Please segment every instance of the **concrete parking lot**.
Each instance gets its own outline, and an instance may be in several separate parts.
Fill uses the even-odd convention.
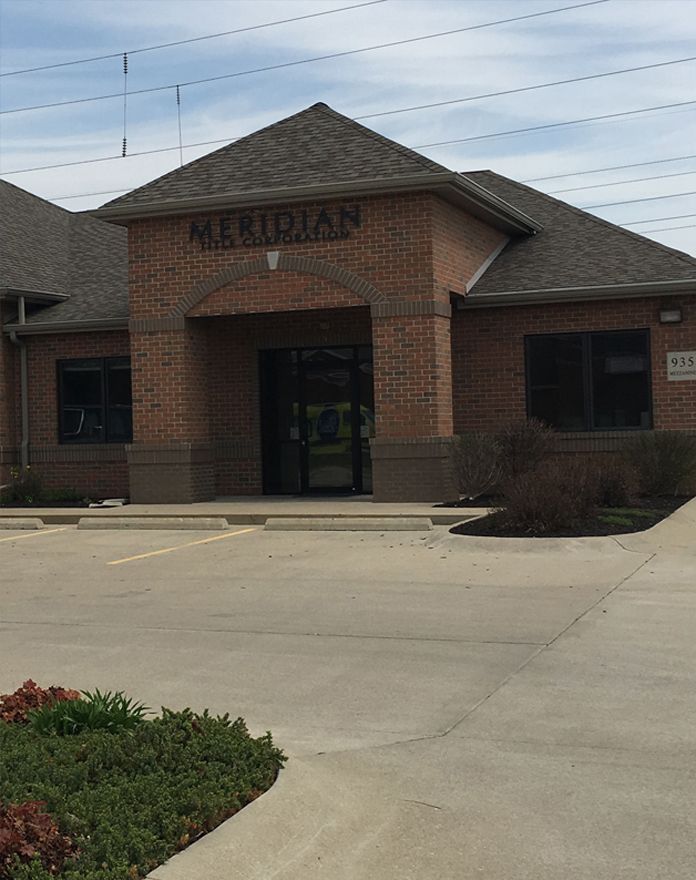
[[[269,532],[247,525],[216,533],[169,531],[83,531],[53,526],[38,532],[0,531],[0,691],[12,690],[25,678],[83,688],[123,689],[151,706],[190,707],[244,716],[255,734],[269,729],[292,759],[273,790],[221,829],[157,872],[174,880],[189,878],[470,878],[692,880],[696,867],[694,806],[696,563],[686,524],[676,540],[639,538],[525,542],[459,538],[440,528],[428,533]]]

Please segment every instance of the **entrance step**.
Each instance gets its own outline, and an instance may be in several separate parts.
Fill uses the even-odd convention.
[[[265,524],[265,530],[291,531],[376,531],[380,532],[393,531],[428,531],[434,529],[431,519],[424,517],[299,517],[269,517]]]
[[[135,516],[125,517],[95,517],[81,517],[78,522],[77,529],[100,530],[129,529],[190,530],[206,531],[225,530],[229,528],[226,517],[179,517],[173,516],[151,517],[139,517]]]

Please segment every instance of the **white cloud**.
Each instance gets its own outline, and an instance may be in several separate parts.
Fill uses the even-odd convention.
[[[693,55],[696,21],[691,0],[613,0],[596,6],[441,38],[182,89],[183,140],[193,142],[243,135],[320,99],[353,116]],[[195,79],[435,32],[567,5],[549,0],[392,0],[376,6],[130,57],[129,89]],[[114,0],[108,4],[81,0],[52,0],[53,22],[45,16],[46,3],[27,2],[5,10],[5,68],[34,65],[184,38],[347,5],[351,2],[212,0]],[[410,146],[686,100],[694,96],[696,62],[442,108],[365,120],[366,124]],[[435,160],[459,170],[490,167],[517,179],[690,154],[696,139],[696,110],[647,114],[618,122],[598,123],[423,150]],[[2,167],[8,170],[119,153],[121,136],[121,101],[113,100],[1,117]],[[179,165],[177,151],[7,177],[39,195],[51,196],[134,187]],[[1,80],[3,106],[10,107],[119,91],[123,84],[119,59]],[[173,91],[129,97],[128,138],[130,152],[176,145],[178,135]],[[570,202],[588,204],[696,189],[689,177],[567,194]],[[696,212],[696,199],[688,197],[601,210],[602,216],[621,221]],[[696,161],[568,179],[566,185],[619,180],[696,167]],[[665,233],[659,240],[696,252],[696,228]],[[74,210],[97,206],[107,196],[61,202]],[[186,161],[213,148],[187,149]],[[551,181],[543,189],[561,188]]]

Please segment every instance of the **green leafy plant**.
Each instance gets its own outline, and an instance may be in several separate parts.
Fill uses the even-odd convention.
[[[28,718],[30,724],[35,731],[43,735],[54,734],[61,736],[75,735],[87,730],[101,730],[111,733],[131,730],[142,722],[149,709],[142,704],[135,702],[120,692],[102,692],[96,690],[92,693],[85,691],[82,697],[76,700],[54,702],[29,713]]]
[[[685,432],[673,431],[640,432],[630,439],[625,448],[622,459],[636,472],[641,493],[650,496],[670,495],[675,496],[696,489],[696,436]]]
[[[43,736],[28,726],[0,724],[0,799],[6,802],[43,801],[62,834],[70,838],[80,850],[74,861],[66,862],[61,875],[66,880],[137,880],[258,797],[272,785],[286,757],[273,744],[270,734],[255,738],[250,736],[242,719],[164,710],[161,717],[145,720],[129,731],[88,730],[73,736]],[[11,867],[10,880],[50,880],[51,875],[37,860]]]
[[[494,435],[482,433],[469,433],[455,438],[453,449],[454,465],[460,494],[471,500],[493,491],[500,481],[502,473],[500,444]]]
[[[53,817],[44,811],[45,804],[41,802],[30,801],[17,804],[4,804],[0,801],[0,880],[7,880],[16,876],[15,869],[22,865],[32,865],[46,875],[54,875],[60,872],[66,860],[74,858],[77,854],[77,848],[72,840],[61,833]]]
[[[59,701],[68,701],[80,699],[80,695],[78,691],[55,686],[45,689],[38,686],[33,680],[29,679],[19,688],[11,694],[0,695],[0,720],[12,724],[28,724],[28,713],[46,706],[50,706]]]
[[[500,452],[500,462],[503,473],[507,478],[514,478],[522,474],[537,470],[541,465],[549,460],[554,451],[555,443],[555,432],[543,422],[535,418],[512,422],[499,432],[496,439]]]

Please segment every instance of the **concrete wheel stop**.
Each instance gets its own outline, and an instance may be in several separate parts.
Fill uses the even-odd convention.
[[[229,526],[226,517],[179,517],[173,516],[151,517],[140,517],[136,516],[124,517],[111,516],[107,517],[89,516],[80,518],[77,525],[77,529],[98,530],[108,530],[127,529],[138,530],[142,529],[161,530],[193,530],[204,531],[227,530]]]
[[[44,523],[41,518],[13,517],[0,518],[0,529],[9,530],[36,530],[44,528]]]

